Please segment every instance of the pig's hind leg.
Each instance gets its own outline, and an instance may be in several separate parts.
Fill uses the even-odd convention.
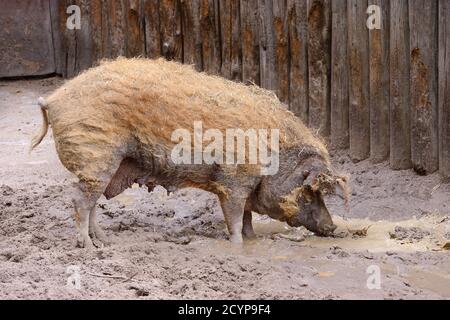
[[[89,215],[89,234],[91,238],[92,239],[96,239],[101,242],[100,246],[103,245],[108,245],[110,242],[108,238],[103,230],[99,225],[97,219],[96,206],[94,205]]]
[[[73,200],[75,211],[75,219],[79,235],[78,244],[82,247],[89,248],[93,247],[92,239],[99,240],[94,243],[99,246],[101,246],[109,242],[105,234],[97,222],[96,209],[96,205],[97,201],[107,188],[119,166],[120,161],[104,161],[108,165],[102,167],[91,162],[95,168],[103,168],[99,171],[93,170],[89,176],[79,176],[80,180],[78,183],[77,193]]]
[[[113,174],[111,178],[107,178],[103,181],[108,182],[101,185],[105,186],[103,193],[107,200],[108,200],[120,194],[135,183],[144,184],[146,183],[149,191],[153,190],[153,186],[151,182],[147,183],[149,176],[146,169],[141,166],[137,161],[131,158],[126,158],[121,161],[119,166],[116,170],[112,170]],[[95,238],[105,245],[109,243],[108,239],[101,227],[99,225],[96,218],[96,208],[94,204],[89,216],[89,233],[92,238]],[[111,175],[106,175],[104,177],[108,177]]]
[[[91,220],[90,216],[91,212],[95,211],[96,203],[101,193],[95,192],[91,192],[87,191],[85,184],[79,181],[77,195],[73,198],[73,202],[75,211],[75,221],[78,232],[78,245],[85,248],[89,249],[93,248],[93,243],[89,235],[90,226]]]

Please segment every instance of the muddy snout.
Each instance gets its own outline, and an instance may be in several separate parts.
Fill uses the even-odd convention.
[[[332,224],[325,224],[321,226],[319,226],[317,231],[312,231],[314,232],[318,235],[321,236],[325,236],[323,237],[329,236],[333,234],[337,227],[335,224],[331,223]]]
[[[291,227],[300,227],[302,226],[319,236],[324,236],[324,237],[332,235],[335,230],[336,230],[337,226],[332,222],[331,217],[327,217],[326,221],[321,221],[319,222],[310,215],[301,215],[301,214],[287,221]]]
[[[321,192],[312,192],[306,197],[300,198],[298,203],[299,211],[296,215],[293,216],[287,221],[290,226],[297,227],[303,226],[309,230],[319,236],[330,236],[336,230],[337,226],[333,222],[330,214],[325,204]]]

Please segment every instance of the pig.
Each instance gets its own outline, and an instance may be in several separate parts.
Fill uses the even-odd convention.
[[[284,222],[293,227],[303,226],[321,236],[330,236],[336,228],[324,202],[324,195],[337,194],[348,199],[347,177],[332,168],[329,155],[324,143],[317,137],[291,112],[277,98],[273,92],[254,86],[227,80],[220,77],[198,72],[191,66],[159,59],[154,60],[139,58],[119,59],[104,61],[67,82],[48,96],[38,100],[43,119],[43,127],[32,139],[31,150],[42,141],[51,124],[57,153],[62,164],[79,179],[73,195],[74,216],[78,232],[78,243],[81,247],[92,248],[94,243],[109,243],[96,218],[96,203],[101,195],[111,199],[136,183],[151,191],[156,184],[171,190],[190,187],[203,189],[218,196],[231,241],[236,243],[255,238],[252,222],[252,211]],[[237,164],[221,163],[182,164],[174,162],[172,153],[177,141],[173,140],[173,131],[182,128],[192,129],[195,121],[201,121],[204,129],[214,129],[223,132],[228,128],[279,130],[279,148],[271,150],[278,156],[278,170],[272,174],[261,174],[261,163],[254,164],[244,163]]]

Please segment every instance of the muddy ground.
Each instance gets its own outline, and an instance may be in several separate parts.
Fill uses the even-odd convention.
[[[103,197],[98,206],[100,223],[114,242],[110,246],[88,252],[75,246],[75,232],[71,202],[71,183],[76,181],[58,160],[50,133],[32,155],[28,155],[29,136],[42,124],[36,102],[38,97],[51,91],[62,82],[59,78],[0,82],[0,299],[69,299],[73,298],[92,299],[118,298],[133,299],[219,298],[262,299],[417,299],[450,298],[450,269],[449,252],[442,248],[450,239],[450,186],[440,182],[439,175],[420,177],[408,170],[395,172],[388,169],[387,164],[373,165],[366,161],[354,165],[344,152],[333,154],[333,161],[337,167],[351,174],[352,196],[349,212],[337,199],[328,200],[329,207],[339,227],[335,238],[319,238],[301,228],[293,229],[281,223],[254,214],[258,239],[239,248],[229,244],[222,215],[215,197],[197,190],[182,190],[170,195],[160,187],[150,194],[143,189],[134,188],[107,202]],[[374,277],[380,271],[380,287]],[[68,284],[68,279],[76,282],[79,287]],[[365,236],[363,229],[369,227]]]

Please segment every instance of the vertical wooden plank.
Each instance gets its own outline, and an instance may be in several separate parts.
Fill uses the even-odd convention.
[[[232,0],[231,4],[232,22],[232,39],[231,62],[231,79],[235,80],[242,81],[242,43],[241,39],[242,37],[240,13],[240,0]]]
[[[68,15],[66,12],[67,8],[72,4],[77,5],[81,4],[79,0],[77,1],[61,0],[59,3],[59,15],[60,19],[59,23],[61,32],[61,48],[63,55],[62,60],[62,64],[63,68],[62,73],[63,77],[67,77],[69,78],[75,76],[77,73],[77,43],[76,30],[71,30],[67,28],[67,21]]]
[[[273,1],[273,18],[275,57],[275,67],[277,83],[276,84],[276,91],[277,95],[281,101],[287,104],[289,103],[289,50],[288,43],[289,39],[287,19],[287,9],[285,1]]]
[[[267,89],[272,90],[275,92],[277,88],[275,53],[274,26],[274,14],[273,10],[274,6],[273,0],[258,0],[258,15],[259,51],[260,73],[260,86]]]
[[[90,35],[89,34],[90,42],[91,54],[90,58],[91,62],[91,66],[96,65],[104,56],[102,39],[103,37],[103,29],[102,27],[103,23],[102,4],[102,0],[92,0],[89,4],[89,13]]]
[[[124,32],[125,28],[124,18],[123,1],[107,1],[107,10],[109,37],[110,41],[107,48],[108,54],[111,58],[115,58],[119,56],[125,56],[125,36]]]
[[[348,36],[350,69],[349,100],[350,146],[350,155],[354,161],[360,161],[369,157],[370,151],[370,116],[369,93],[369,51],[368,30],[366,26],[367,14],[366,15],[367,5],[367,0],[349,0],[348,5],[349,32]]]
[[[141,0],[124,0],[125,22],[125,56],[130,57],[145,56],[145,45],[143,8]]]
[[[330,92],[331,90],[329,80],[330,71],[331,35],[331,5],[329,0],[308,0],[308,30],[309,34],[308,41],[309,90],[309,124],[311,128],[316,130],[323,136],[328,136],[330,132]]]
[[[221,67],[221,59],[220,36],[219,25],[218,0],[201,0],[200,7],[200,29],[202,41],[203,70],[211,74],[219,74]]]
[[[398,0],[390,2],[390,164],[391,168],[399,170],[406,169],[411,167],[410,117],[410,85],[409,40],[408,0]]]
[[[231,63],[232,41],[232,0],[223,0],[219,2],[219,12],[220,28],[221,50],[221,68],[220,72],[222,76],[228,79],[231,79]]]
[[[187,0],[181,2],[181,13],[183,36],[183,63],[194,65],[197,70],[199,71],[203,70],[202,55],[202,43],[200,27],[200,0]]]
[[[292,112],[299,117],[306,123],[308,118],[308,66],[307,49],[308,45],[307,22],[307,2],[303,0],[288,0],[288,15],[289,37],[290,74],[289,87],[289,107]]]
[[[159,4],[159,0],[144,0],[144,8],[143,8],[145,36],[145,49],[147,57],[152,58],[156,58],[161,56],[161,48],[160,25]]]
[[[437,41],[438,37],[437,22],[437,1],[423,0],[409,0],[411,67],[411,155],[414,170],[420,174],[426,174],[434,172],[438,169],[438,133],[437,102]]]
[[[334,0],[332,3],[332,26],[331,83],[331,132],[330,136],[332,145],[340,149],[344,149],[349,147],[349,80],[348,69],[349,71],[347,44],[348,43],[347,12],[347,0]]]
[[[160,18],[160,28],[162,48],[162,55],[167,59],[181,61],[183,60],[183,51],[182,53],[183,43],[181,29],[181,18],[179,0],[160,0],[159,12]]]
[[[50,0],[50,6],[51,26],[53,42],[54,51],[55,67],[55,72],[61,76],[65,71],[65,53],[63,47],[62,40],[64,30],[61,27],[61,22],[62,18],[60,15],[59,4],[60,6],[59,0]]]
[[[93,60],[93,42],[92,38],[91,5],[92,3],[88,0],[81,0],[81,29],[76,31],[76,74],[92,66]]]
[[[240,1],[241,33],[242,31],[242,76],[244,83],[255,83],[256,85],[260,85],[259,55],[259,43],[258,36],[259,38],[258,27],[258,11],[257,0],[250,0],[246,1]]]
[[[377,5],[381,10],[381,29],[374,29],[369,31],[370,69],[370,157],[372,162],[377,163],[384,161],[389,157],[389,62],[389,0],[369,0],[369,5]]]
[[[60,8],[61,26],[64,31],[63,35],[64,39],[63,44],[65,46],[66,56],[66,76],[70,78],[76,76],[81,71],[91,65],[92,61],[91,57],[92,51],[92,45],[90,37],[90,26],[89,3],[85,0],[77,0],[73,1],[60,1]],[[80,8],[81,18],[81,29],[68,29],[66,23],[69,16],[66,11],[70,5],[76,5]]]
[[[450,179],[450,4],[448,0],[440,0],[439,3],[439,135],[440,147],[439,158],[440,174],[446,179]]]
[[[101,13],[102,17],[101,22],[101,37],[102,57],[105,58],[111,58],[111,33],[109,27],[110,23],[109,10],[109,5],[107,1],[101,1]]]
[[[221,53],[222,61],[221,74],[226,78],[240,81],[242,78],[242,73],[241,69],[242,65],[242,55],[241,50],[242,50],[240,26],[240,0],[224,0],[219,2],[220,27],[221,33]]]

